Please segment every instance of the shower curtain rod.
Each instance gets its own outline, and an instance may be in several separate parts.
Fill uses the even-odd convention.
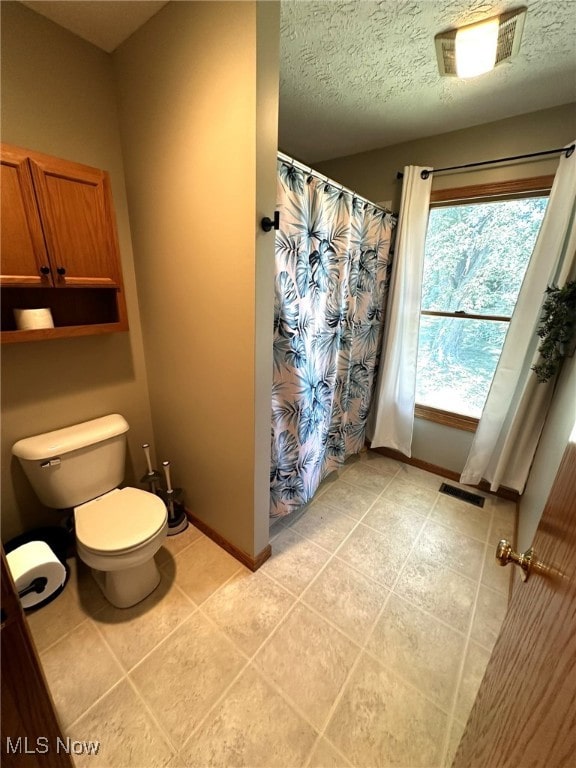
[[[287,163],[292,165],[309,174],[314,175],[320,179],[341,190],[349,193],[358,199],[385,213],[394,215],[392,211],[376,204],[347,187],[330,179],[330,178],[280,151],[278,151],[277,154],[278,158]]]
[[[472,163],[455,166],[422,171],[420,175],[422,179],[427,179],[431,173],[438,173],[444,171],[449,171],[488,165],[517,160],[525,159],[547,155],[561,153],[565,152],[567,158],[571,156],[576,148],[575,143],[570,146],[527,154],[507,157],[491,160]],[[403,179],[403,172],[398,172],[396,178]]]

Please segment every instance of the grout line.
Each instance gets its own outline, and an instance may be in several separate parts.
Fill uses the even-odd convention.
[[[369,631],[366,635],[364,642],[360,647],[360,651],[355,661],[351,667],[330,709],[320,732],[320,736],[325,738],[331,746],[334,746],[330,740],[325,735],[326,729],[330,723],[358,666],[362,657],[367,653],[366,649],[375,628],[385,611],[394,589],[406,564],[409,560],[416,543],[417,536],[405,557],[401,567],[399,567],[397,575],[390,588],[388,594]],[[310,759],[312,751],[307,759]],[[421,695],[423,691],[418,691]],[[370,654],[371,658],[375,657]],[[384,667],[389,671],[387,667]]]
[[[52,649],[55,646],[67,638],[81,626],[85,623],[90,620],[91,616],[85,616],[85,618],[83,619],[71,629],[67,631],[43,649],[41,651],[37,649],[39,656],[41,656]],[[29,625],[32,636],[36,645],[36,641]]]
[[[221,704],[239,678],[251,667],[286,703],[296,713],[316,732],[317,736],[303,765],[308,765],[316,748],[323,738],[348,763],[348,758],[325,736],[325,732],[342,698],[354,671],[365,654],[387,669],[372,653],[365,650],[376,626],[383,614],[405,566],[411,556],[423,530],[426,520],[431,518],[432,512],[438,501],[439,493],[424,517],[418,512],[413,513],[423,517],[423,522],[413,541],[406,557],[398,571],[392,587],[388,587],[339,557],[338,553],[360,524],[373,531],[383,533],[363,522],[366,516],[377,502],[386,497],[385,493],[394,478],[398,476],[401,470],[399,465],[388,483],[376,496],[359,518],[352,517],[345,511],[327,502],[323,503],[354,521],[354,525],[332,552],[293,528],[298,521],[309,509],[305,509],[290,525],[282,522],[278,535],[284,530],[291,530],[299,538],[328,554],[327,559],[298,594],[264,571],[264,576],[295,599],[292,604],[253,653],[249,655],[205,611],[208,601],[228,584],[235,579],[242,570],[242,565],[198,605],[174,580],[173,584],[185,597],[193,607],[191,613],[125,674],[123,665],[119,665],[124,675],[78,718],[74,721],[73,725],[95,706],[104,697],[114,688],[126,679],[141,701],[175,754],[179,754],[181,750],[204,725],[212,712]],[[136,687],[130,676],[149,656],[170,638],[172,634],[185,625],[198,612],[235,648],[245,660],[241,669],[199,721],[179,749],[175,748],[171,740],[164,731]],[[320,729],[312,723],[306,715],[274,681],[254,663],[256,657],[286,623],[299,604],[305,607],[354,644],[359,651]],[[344,564],[381,589],[385,589],[387,593],[382,605],[371,624],[362,645],[348,635],[345,630],[332,623],[330,619],[306,603],[306,594],[331,562]],[[453,703],[447,721],[447,731],[445,737],[445,752],[448,746],[453,721],[461,722],[455,715],[455,708],[477,603],[481,580],[485,565],[485,558],[483,558],[478,580],[475,601],[466,636],[466,642],[458,676],[458,682],[453,697]],[[416,691],[437,708],[445,711],[422,691],[393,670],[389,670],[394,675]],[[464,634],[419,606],[413,606],[463,637]],[[47,651],[75,630],[86,621],[91,620],[87,617],[44,650]],[[176,561],[177,557],[202,540],[202,536],[196,538],[176,554],[170,556]],[[327,484],[317,497],[313,497],[309,505],[321,498],[333,484]],[[117,662],[118,660],[96,623],[92,622]],[[338,483],[347,470],[359,462],[354,462],[339,473],[333,483]],[[369,489],[348,482],[343,478],[344,485],[368,492]],[[423,484],[411,483],[408,478],[407,482],[416,487],[425,488]],[[398,599],[414,605],[403,596],[397,595]],[[166,559],[160,567],[168,565],[170,561]],[[460,578],[470,578],[453,571]],[[491,523],[495,512],[491,510]],[[392,474],[387,469],[385,474]],[[488,546],[485,540],[483,545]]]
[[[154,712],[138,689],[133,680],[127,674],[126,679],[128,684],[132,690],[159,731],[161,735],[173,753],[172,757],[178,754],[179,750],[176,746],[172,738],[159,720]]]
[[[64,728],[63,730],[67,732],[77,725],[77,723],[94,709],[108,694],[121,685],[121,683],[125,681],[128,675],[123,675],[120,679],[116,681],[113,685],[102,694],[73,721]]]
[[[445,765],[448,755],[448,751],[450,747],[450,738],[456,716],[456,708],[464,676],[464,671],[472,637],[472,629],[477,610],[478,602],[486,561],[484,556],[482,563],[476,586],[476,591],[467,631],[463,654],[459,667],[457,677],[457,681],[449,714],[447,731],[445,735],[444,744],[442,752],[442,765]],[[491,518],[489,528],[490,532],[494,514],[491,509]]]
[[[284,624],[289,616],[293,611],[299,600],[296,600],[288,609],[270,633],[259,645],[253,653],[249,655],[227,634],[223,628],[219,626],[215,620],[200,608],[199,611],[202,615],[219,633],[223,635],[244,658],[245,662],[238,672],[206,711],[204,715],[195,726],[180,748],[183,749],[188,742],[194,737],[198,730],[200,730],[211,714],[227,696],[236,682],[253,663],[254,658],[276,633],[279,627]],[[299,708],[295,708],[289,699],[278,688],[258,667],[254,666],[254,670],[273,688],[292,709],[302,716]],[[316,728],[309,722],[308,718],[304,717],[305,721],[316,730]]]

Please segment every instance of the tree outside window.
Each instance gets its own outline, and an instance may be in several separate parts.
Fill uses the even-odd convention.
[[[546,208],[548,197],[541,193],[536,197],[458,203],[450,202],[431,208],[426,241],[418,362],[416,401],[419,405],[478,419],[481,414],[499,358],[509,323]]]

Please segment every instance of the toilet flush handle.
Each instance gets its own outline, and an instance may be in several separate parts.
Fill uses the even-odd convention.
[[[51,467],[58,466],[61,464],[61,459],[58,457],[43,461],[40,465],[41,468],[47,468]]]

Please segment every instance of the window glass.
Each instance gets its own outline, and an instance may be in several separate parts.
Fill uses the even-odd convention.
[[[421,320],[417,376],[417,403],[447,411],[479,418],[489,389],[508,327],[508,322],[428,316],[423,316]]]
[[[509,318],[512,314],[526,269],[535,244],[548,199],[544,196],[520,199],[448,205],[431,208],[426,243],[423,282],[422,310],[444,313],[462,313]],[[482,320],[460,317],[431,316],[423,314],[421,318],[417,374],[416,403],[468,416],[480,417],[498,361],[509,323],[500,319]]]
[[[539,197],[522,199],[448,206],[432,208],[430,212],[426,243],[422,306],[425,310],[462,311],[470,313],[511,316],[529,259],[533,250],[548,198]]]

